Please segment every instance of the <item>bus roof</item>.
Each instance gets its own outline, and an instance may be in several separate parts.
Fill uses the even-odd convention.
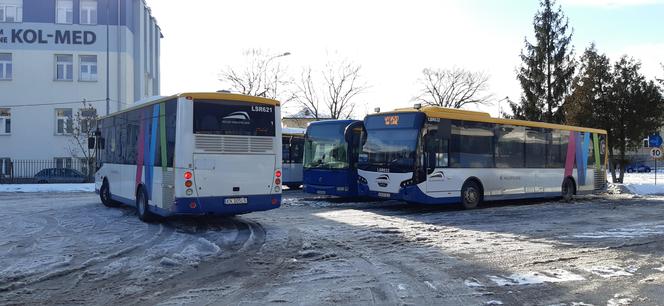
[[[392,111],[369,115],[376,115],[411,112],[421,112],[426,114],[430,118],[435,118],[461,120],[479,122],[493,123],[522,126],[554,129],[584,132],[589,132],[601,134],[607,134],[606,130],[573,126],[521,120],[497,118],[491,117],[488,113],[432,106],[425,106],[420,109],[410,108],[399,108]]]
[[[306,130],[307,129],[299,128],[294,128],[286,127],[282,127],[282,134],[285,135],[299,135],[303,136],[305,134]]]
[[[322,120],[309,122],[308,125],[348,125],[355,122],[361,121],[362,120],[346,119],[329,119],[327,120]]]
[[[109,115],[100,117],[100,119],[129,111],[156,104],[173,99],[184,97],[190,98],[193,100],[224,100],[239,101],[263,104],[275,106],[280,106],[280,102],[276,100],[266,98],[247,95],[224,92],[187,92],[185,93],[181,93],[169,96],[159,96],[147,99],[126,109],[113,113]]]

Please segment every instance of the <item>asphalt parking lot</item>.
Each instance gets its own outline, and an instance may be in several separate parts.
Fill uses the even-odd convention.
[[[350,203],[304,194],[300,191],[285,191],[283,208],[231,218],[177,218],[151,224],[140,223],[131,208],[105,208],[92,193],[0,193],[0,287],[0,304],[116,304],[317,305],[359,304],[388,305],[663,305],[664,300],[664,196],[636,197],[628,195],[608,195],[580,198],[571,203],[555,201],[501,202],[470,212],[453,208],[414,206],[398,202],[359,201]]]

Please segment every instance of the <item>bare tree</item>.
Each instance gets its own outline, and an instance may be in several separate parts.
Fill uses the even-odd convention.
[[[88,147],[88,138],[93,137],[97,126],[97,118],[98,120],[97,110],[89,103],[83,100],[83,107],[79,109],[72,119],[67,122],[67,131],[70,136],[68,149],[72,157],[79,158],[86,163],[84,171],[86,175],[90,180],[94,172],[94,163],[96,156],[96,150],[90,150]]]
[[[221,71],[219,75],[219,80],[230,88],[231,91],[247,95],[260,96],[279,100],[284,104],[292,99],[292,92],[286,88],[293,82],[286,75],[285,69],[279,62],[273,61],[277,58],[290,55],[288,52],[274,55],[269,55],[266,51],[259,49],[251,49],[243,52],[245,58],[245,62],[234,67],[228,66]]]
[[[320,105],[319,102],[320,100],[318,96],[312,75],[312,68],[308,67],[302,71],[300,78],[295,84],[296,88],[296,92],[294,98],[302,108],[300,113],[316,119],[321,119]]]
[[[319,83],[314,79],[312,69],[307,67],[302,73],[300,79],[296,84],[297,89],[294,98],[302,107],[310,113],[312,117],[319,119],[323,116],[335,119],[346,118],[350,118],[354,111],[356,106],[356,97],[366,91],[367,87],[365,83],[361,81],[360,72],[361,66],[345,60],[337,63],[328,63],[323,71],[320,72],[321,81]]]
[[[445,107],[450,108],[460,108],[466,105],[473,104],[489,104],[492,96],[487,93],[489,76],[483,72],[474,72],[455,67],[451,69],[435,69],[427,68],[422,71],[423,75],[418,82],[422,88],[419,95],[414,99],[428,105]]]

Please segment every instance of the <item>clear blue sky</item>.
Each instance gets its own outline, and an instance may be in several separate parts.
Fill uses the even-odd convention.
[[[277,60],[288,67],[292,75],[298,75],[305,66],[320,67],[332,57],[349,59],[362,65],[362,76],[371,87],[364,95],[358,97],[361,106],[356,116],[360,117],[377,106],[387,109],[412,105],[418,90],[417,81],[423,68],[450,68],[454,66],[490,73],[491,92],[498,99],[508,96],[513,100],[518,99],[521,91],[515,76],[524,37],[532,35],[532,19],[538,8],[538,0],[499,1],[489,0],[449,0],[373,1],[339,0],[332,2],[301,0],[252,0],[234,1],[196,0],[183,5],[176,1],[147,0],[165,35],[162,41],[162,94],[194,90],[215,90],[227,88],[216,79],[222,67],[235,65],[242,60],[242,51],[251,48],[261,48],[277,54],[287,51],[293,54]],[[578,56],[593,40],[601,52],[605,52],[614,60],[626,53],[642,61],[644,73],[649,77],[664,76],[659,64],[664,61],[664,0],[558,0],[574,29],[573,45]],[[497,116],[498,105],[481,108]]]

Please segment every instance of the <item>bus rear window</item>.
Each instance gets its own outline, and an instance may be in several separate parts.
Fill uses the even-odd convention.
[[[235,101],[216,101],[194,100],[193,134],[200,134],[231,135],[256,136],[275,136],[275,107],[268,105]]]

